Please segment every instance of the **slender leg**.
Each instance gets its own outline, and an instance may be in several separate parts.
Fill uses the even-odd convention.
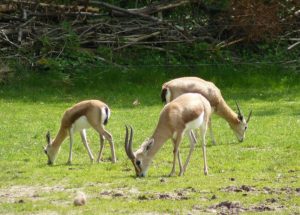
[[[102,158],[103,151],[104,145],[104,137],[100,134],[99,133],[100,143],[100,147],[99,154],[97,160],[98,164]]]
[[[178,149],[180,143],[182,138],[182,133],[180,136],[179,133],[177,137],[174,141],[174,139],[172,139],[174,145],[173,154],[173,164],[171,172],[169,175],[170,176],[174,176],[175,172],[176,162],[176,158],[177,160],[179,150]],[[181,163],[178,165],[181,165],[181,172],[182,170],[181,159],[179,162]]]
[[[73,164],[72,163],[72,152],[73,138],[73,129],[71,129],[73,128],[69,129],[70,143],[69,153],[69,157],[67,163],[69,165]]]
[[[205,140],[206,142],[205,137],[207,128],[206,127],[202,127],[201,129],[202,141],[202,149],[203,153],[204,165],[204,174],[207,175],[208,173],[207,161],[206,156],[206,144]]]
[[[106,139],[108,140],[110,145],[112,157],[112,163],[116,163],[116,158],[114,144],[113,139],[111,134],[104,129],[101,129],[103,130],[98,133],[101,135],[101,132],[105,138]]]
[[[213,146],[214,145],[216,145],[216,143],[213,133],[212,128],[211,117],[208,123],[210,132],[210,134]]]
[[[184,172],[185,172],[190,160],[191,155],[194,150],[196,142],[196,139],[193,131],[190,131],[189,134],[190,146],[190,150],[187,158],[185,163],[183,167],[183,171],[179,174],[180,176],[184,174]]]
[[[84,128],[80,133],[82,141],[85,147],[88,152],[89,157],[92,164],[94,162],[94,158],[88,143],[86,134],[86,130]]]
[[[180,152],[180,151],[179,148],[177,154],[178,160],[180,171],[179,176],[181,176],[181,174],[183,171],[184,173],[181,159]]]

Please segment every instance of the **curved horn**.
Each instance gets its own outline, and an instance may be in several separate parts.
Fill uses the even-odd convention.
[[[125,144],[125,150],[127,155],[130,159],[134,159],[135,157],[132,151],[132,142],[133,130],[131,126],[129,126],[130,127],[129,142],[128,139],[128,127],[127,125],[125,125],[126,129]]]
[[[48,131],[46,135],[47,144],[49,144],[47,145],[51,144],[51,142],[50,131]]]
[[[238,115],[243,116],[243,115],[239,106],[237,102],[235,101],[238,111]]]
[[[250,118],[252,114],[252,110],[251,110],[246,121],[248,123],[250,120]]]

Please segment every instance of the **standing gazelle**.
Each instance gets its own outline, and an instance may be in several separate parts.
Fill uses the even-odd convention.
[[[72,151],[73,139],[74,133],[79,131],[81,135],[82,141],[87,151],[92,163],[94,160],[94,158],[88,143],[86,135],[86,129],[91,127],[95,129],[99,134],[100,140],[100,149],[98,157],[97,162],[99,162],[101,158],[104,145],[104,139],[108,140],[110,144],[112,156],[112,162],[115,163],[116,161],[115,151],[112,136],[110,133],[105,130],[104,125],[106,125],[110,116],[110,110],[108,106],[104,103],[98,100],[85,100],[87,101],[82,101],[67,109],[63,115],[60,128],[53,142],[50,137],[49,131],[46,136],[47,142],[47,146],[43,149],[48,157],[48,164],[53,164],[59,151],[61,145],[69,133],[70,141],[70,148],[69,155],[68,164],[72,164]]]
[[[200,78],[196,77],[184,77],[180,78],[177,78],[163,84],[161,94],[162,101],[167,103],[171,101],[181,95],[185,93],[198,93],[202,95],[209,101],[212,108],[215,113],[225,119],[229,124],[231,128],[240,142],[244,140],[246,131],[252,112],[251,110],[246,120],[240,109],[238,104],[236,104],[238,110],[237,114],[229,107],[223,98],[220,91],[212,82],[206,81]],[[212,142],[215,144],[211,126],[211,121],[210,119],[209,124],[210,133],[212,138]]]
[[[179,176],[182,176],[186,169],[190,159],[191,154],[194,149],[194,143],[190,149],[189,154],[183,167],[182,165],[179,150],[179,146],[185,132],[189,132],[193,129],[200,128],[202,139],[202,146],[204,161],[204,174],[206,175],[208,172],[206,157],[206,151],[205,136],[211,113],[211,107],[207,99],[200,94],[192,93],[188,93],[180,96],[168,104],[162,109],[158,123],[150,139],[144,142],[138,150],[133,154],[132,147],[133,130],[130,126],[130,136],[128,131],[128,127],[126,125],[125,151],[135,167],[136,175],[140,177],[144,177],[154,156],[165,142],[169,139],[171,139],[174,145],[173,156],[173,166],[170,175],[171,176],[175,174],[176,157],[178,159],[180,170]]]

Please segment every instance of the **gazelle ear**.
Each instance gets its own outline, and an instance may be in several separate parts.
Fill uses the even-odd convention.
[[[239,114],[238,115],[238,119],[241,121],[243,121],[243,115]]]
[[[152,148],[150,147],[152,147],[154,143],[154,139],[152,137],[149,141],[148,139],[148,142],[145,148],[145,151],[150,151],[148,150]]]
[[[46,147],[42,147],[43,150],[46,155],[47,153]]]
[[[46,140],[48,145],[52,144],[51,143],[50,131],[48,131],[46,135]]]

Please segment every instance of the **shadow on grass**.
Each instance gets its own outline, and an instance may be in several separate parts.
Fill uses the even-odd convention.
[[[154,105],[161,104],[160,95],[161,85],[165,82],[176,77],[189,76],[198,76],[215,83],[221,90],[225,100],[249,101],[253,100],[274,101],[281,99],[290,100],[295,100],[300,98],[300,73],[294,72],[284,72],[279,68],[262,68],[247,67],[237,69],[230,67],[206,68],[200,67],[193,70],[184,70],[179,68],[178,71],[174,71],[174,66],[172,71],[165,70],[163,71],[156,70],[150,71],[136,70],[128,71],[125,73],[118,70],[103,73],[98,71],[86,72],[86,79],[77,79],[67,82],[64,80],[58,80],[46,74],[31,74],[30,76],[20,77],[21,81],[15,81],[2,86],[0,90],[0,98],[4,100],[28,102],[58,103],[62,102],[73,103],[86,99],[99,99],[115,107],[129,108],[133,107],[132,102],[138,99],[141,105]],[[276,114],[276,111],[261,111],[257,114]]]

